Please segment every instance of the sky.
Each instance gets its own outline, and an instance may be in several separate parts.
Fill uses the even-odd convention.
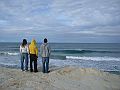
[[[0,0],[0,42],[21,42],[24,38],[28,40],[30,42],[33,38],[37,40],[37,42],[42,42],[44,38],[47,38],[49,42],[72,43],[120,43],[120,0]]]

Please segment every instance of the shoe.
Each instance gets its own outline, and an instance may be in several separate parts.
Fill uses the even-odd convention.
[[[37,70],[34,71],[35,73],[39,71]]]
[[[49,71],[45,72],[47,73],[51,72]]]
[[[28,70],[25,70],[26,73]]]
[[[45,73],[44,71],[43,73]]]
[[[47,72],[50,73],[50,71]]]
[[[33,69],[30,69],[30,72],[33,72]]]
[[[20,70],[23,71],[25,70]]]

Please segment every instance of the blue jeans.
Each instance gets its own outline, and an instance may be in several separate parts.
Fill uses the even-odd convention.
[[[25,61],[25,70],[28,70],[28,53],[22,53],[21,56],[21,70],[24,70],[24,59]]]
[[[43,70],[42,68],[43,73],[48,73],[49,67],[49,57],[42,57],[42,58]]]

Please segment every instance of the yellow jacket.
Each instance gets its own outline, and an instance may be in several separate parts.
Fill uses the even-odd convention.
[[[36,43],[37,42],[33,39],[31,42],[31,44],[29,46],[29,53],[32,54],[36,54],[37,57],[38,55],[38,49]]]

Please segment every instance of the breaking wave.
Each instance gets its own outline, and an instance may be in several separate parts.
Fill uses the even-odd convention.
[[[0,55],[6,55],[15,56],[20,54],[16,52],[15,52],[0,52]]]
[[[82,56],[84,57],[78,56],[66,56],[66,59],[70,59],[77,60],[75,59],[80,60],[87,60],[100,61],[120,61],[120,58],[114,57],[106,57],[108,56],[104,57],[90,57]]]

